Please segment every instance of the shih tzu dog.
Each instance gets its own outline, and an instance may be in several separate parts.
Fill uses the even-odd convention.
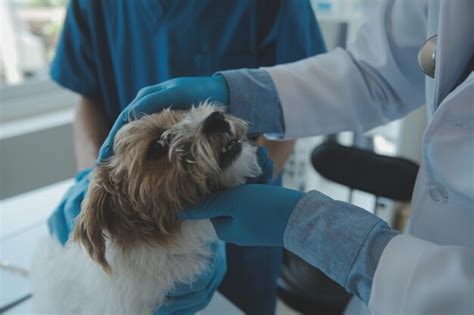
[[[176,283],[191,282],[206,269],[211,255],[209,244],[217,240],[214,230],[209,220],[180,222],[178,215],[183,206],[195,204],[217,190],[245,183],[246,179],[259,176],[261,172],[256,155],[256,147],[246,139],[247,124],[243,121],[225,113],[218,107],[207,102],[188,111],[168,110],[134,120],[123,127],[117,135],[114,144],[115,155],[106,163],[98,166],[91,175],[91,182],[69,242],[63,247],[52,236],[43,241],[34,259],[32,277],[35,311],[51,314],[151,314],[164,300],[165,295]]]

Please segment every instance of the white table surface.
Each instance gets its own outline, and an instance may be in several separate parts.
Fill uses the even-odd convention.
[[[59,203],[62,196],[72,184],[72,180],[66,180],[40,189],[0,201],[0,261],[6,261],[12,265],[28,269],[32,255],[38,239],[47,233],[46,219]],[[18,274],[0,268],[0,307],[9,303],[29,293],[30,289],[29,279]],[[216,293],[208,307],[198,314],[206,315],[217,314],[227,315],[243,314],[240,310],[218,293]],[[5,314],[32,314],[28,300],[10,310]]]

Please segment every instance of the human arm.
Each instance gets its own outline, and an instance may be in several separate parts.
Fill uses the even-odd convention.
[[[147,106],[138,106],[141,101],[133,103],[133,107],[145,113],[155,112],[174,104],[188,107],[207,97],[228,104],[227,111],[251,123],[249,131],[256,134],[267,133],[282,133],[288,138],[293,138],[344,131],[364,131],[401,117],[424,103],[424,75],[419,69],[417,62],[417,53],[426,36],[427,1],[388,0],[382,3],[377,13],[361,31],[356,42],[346,50],[340,49],[296,62],[262,69],[246,69],[220,72],[225,81],[216,79],[220,75],[209,78],[203,78],[190,84],[180,79],[174,79],[171,83],[159,84],[160,90],[148,89]],[[128,121],[128,117],[122,117],[112,131],[119,128]],[[217,91],[226,98],[215,98]],[[113,137],[109,137],[108,146],[110,149]],[[106,158],[108,154],[101,154],[101,158]],[[217,86],[213,84],[207,85],[211,82],[218,82]]]
[[[94,27],[88,19],[95,6],[85,1],[71,0],[68,5],[66,17],[56,49],[54,60],[51,65],[50,74],[51,78],[60,85],[80,95],[79,103],[76,108],[74,123],[74,141],[76,164],[79,170],[94,166],[98,151],[111,125],[106,116],[97,72],[98,62],[92,48],[92,35]]]
[[[284,246],[324,272],[348,291],[359,296],[367,303],[369,298],[373,275],[379,258],[386,245],[398,232],[392,230],[380,219],[366,211],[350,204],[334,200],[318,192],[314,191],[305,194],[300,192],[280,187],[253,184],[239,186],[215,195],[197,207],[186,211],[182,217],[186,219],[201,219],[210,217],[218,235],[224,241],[246,246]]]
[[[380,219],[371,218],[366,214],[361,216],[361,209],[338,201],[331,211],[332,201],[319,202],[318,210],[311,209],[320,198],[316,195],[310,196],[309,193],[297,208],[293,211],[284,234],[285,247],[321,270],[348,290],[357,295],[366,303],[373,314],[466,314],[466,310],[472,310],[474,305],[471,297],[474,290],[474,252],[472,247],[450,246],[428,242],[414,236],[399,233],[389,229]],[[352,264],[343,264],[350,257],[354,260]],[[362,245],[358,248],[353,246],[357,239]],[[370,227],[373,221],[373,228],[369,231]]]
[[[284,246],[324,272],[347,290],[357,295],[377,313],[403,314],[408,313],[431,313],[438,309],[444,313],[461,314],[462,309],[469,309],[469,295],[473,288],[474,270],[472,247],[441,246],[391,230],[381,219],[362,209],[350,204],[334,200],[316,191],[304,193],[270,185],[242,185],[215,195],[204,203],[183,213],[183,217],[189,219],[201,219],[210,217],[218,235],[222,239],[230,242],[251,246],[265,245],[270,246]],[[446,281],[446,293],[441,283],[430,293],[428,287],[436,281]],[[423,297],[422,303],[417,303],[418,297]],[[436,302],[432,301],[433,296],[437,296]],[[435,261],[443,262],[440,266]]]
[[[251,5],[256,7],[256,12],[258,19],[255,32],[253,48],[251,53],[253,57],[247,66],[267,66],[299,60],[316,54],[325,52],[326,48],[318,25],[308,0],[294,0],[272,1],[266,0],[262,1],[256,1]],[[207,85],[216,78],[198,78],[189,86],[183,78],[179,78],[143,90],[142,96],[146,95],[152,105],[139,106],[143,97],[137,97],[132,106],[136,112],[150,113],[159,111],[166,107],[172,106],[176,107],[187,108],[192,104],[196,105],[201,101],[208,99],[228,105],[227,88],[223,79],[221,86],[216,89],[215,84]],[[261,137],[259,144],[269,146],[270,154],[275,161],[277,175],[290,154],[294,145],[293,141],[273,141],[268,138]],[[119,128],[125,122],[121,119],[118,124],[112,129],[111,137],[107,140],[109,148],[113,142],[114,130]],[[265,128],[253,129],[257,122],[250,121],[250,132],[254,134],[262,133]],[[229,66],[244,66],[236,54],[234,62],[230,61]],[[226,97],[222,98],[215,95],[218,89],[225,90]],[[101,155],[101,159],[107,158],[109,154],[104,148]],[[258,100],[260,102],[252,104],[265,111],[262,107],[263,100]],[[126,110],[126,118],[131,107]],[[174,92],[169,89],[170,85],[174,88]],[[156,88],[161,89],[161,94]],[[238,107],[241,104],[233,104]]]
[[[97,102],[85,97],[81,97],[75,113],[74,126],[74,143],[77,168],[79,170],[86,168],[94,167],[95,163],[100,147],[107,135],[110,126],[106,116],[102,109],[101,105]]]
[[[316,191],[303,193],[269,185],[241,185],[216,195],[197,207],[186,211],[182,216],[187,219],[200,219],[210,217],[219,237],[226,241],[249,246],[282,246],[296,254],[312,265],[318,268],[350,292],[356,295],[367,304],[374,313],[393,314],[463,314],[463,310],[472,309],[472,301],[471,297],[474,287],[474,251],[468,247],[439,245],[392,230],[384,221],[370,213],[351,204],[334,200]]]
[[[424,76],[417,65],[417,52],[427,35],[426,24],[426,1],[394,1],[390,0],[383,3],[374,17],[370,19],[360,32],[355,43],[349,46],[348,50],[339,49],[297,62],[256,70],[239,70],[223,72],[229,87],[230,103],[231,112],[248,121],[259,122],[255,129],[263,129],[267,132],[284,132],[286,137],[293,138],[337,132],[346,130],[363,131],[398,118],[424,103]],[[265,115],[274,117],[268,121],[275,122],[270,125],[261,123],[263,114],[257,110],[248,109],[248,100],[259,99],[269,102]],[[259,88],[267,81],[265,75],[269,75],[275,90]]]
[[[263,35],[259,39],[258,51],[257,54],[258,66],[269,66],[297,61],[308,57],[327,52],[326,46],[323,39],[322,34],[309,0],[302,1],[296,0],[279,1],[278,11],[268,15],[264,14],[261,15],[270,16],[272,23],[270,27],[264,22],[263,24],[259,23],[259,29]],[[274,162],[275,168],[274,177],[281,173],[282,168],[293,150],[295,142],[294,140],[289,140],[275,139],[262,135],[259,139],[259,145],[268,147],[270,157]],[[264,2],[262,10],[269,10]],[[253,104],[257,106],[260,104]]]

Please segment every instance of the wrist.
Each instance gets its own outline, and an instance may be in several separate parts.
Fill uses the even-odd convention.
[[[311,206],[311,201],[306,197],[304,193],[300,192],[302,194],[298,201],[295,204],[292,210],[290,211],[283,235],[283,245],[286,249],[291,250],[293,243],[298,242],[298,240],[295,240],[295,236],[299,227],[298,223],[300,219],[300,213],[299,209],[306,209]]]
[[[210,81],[212,85],[211,90],[214,91],[214,95],[213,99],[210,100],[212,101],[216,101],[223,104],[224,106],[228,107],[230,102],[229,97],[229,87],[227,82],[224,76],[220,74],[214,74],[210,79]],[[228,113],[229,112],[229,108],[227,108]]]
[[[283,223],[281,232],[278,233],[282,239],[281,240],[282,243],[278,246],[285,246],[285,235],[287,232],[292,215],[295,209],[301,201],[303,199],[304,193],[300,191],[279,187],[279,198],[277,199],[280,203],[282,209],[285,209],[286,215],[282,216],[282,223]]]
[[[239,70],[234,70],[219,72],[218,75],[222,75],[225,79],[228,88],[229,106],[229,113],[230,113],[250,123],[250,127],[248,133],[252,135],[267,133],[275,133],[284,134],[284,127],[283,116],[277,92],[270,76],[265,70],[255,69],[243,69]]]

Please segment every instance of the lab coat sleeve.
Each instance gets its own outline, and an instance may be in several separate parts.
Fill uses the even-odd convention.
[[[365,210],[348,203],[334,200],[318,191],[311,191],[304,195],[298,203],[290,216],[284,235],[284,246],[289,250],[320,270],[343,287],[349,292],[358,296],[367,304],[369,300],[372,284],[373,276],[378,264],[381,255],[389,241],[400,233],[389,228],[384,221]]]
[[[275,85],[283,113],[286,138],[300,137],[344,131],[364,131],[401,117],[424,103],[424,75],[417,63],[417,53],[426,36],[427,0],[389,0],[382,3],[378,10],[361,29],[355,42],[346,50],[338,48],[330,52],[296,62],[263,69],[269,73]]]
[[[366,303],[373,314],[471,314],[466,310],[474,310],[474,251],[469,247],[439,245],[392,230],[381,219],[362,209],[350,204],[334,200],[316,191],[311,191],[304,195],[293,210],[284,233],[284,246],[291,251],[322,271],[332,279]]]
[[[474,252],[472,248],[457,246],[446,246],[438,245],[404,234],[395,237],[390,241],[382,254],[374,276],[372,291],[369,303],[369,308],[374,314],[471,314],[474,309]]]

